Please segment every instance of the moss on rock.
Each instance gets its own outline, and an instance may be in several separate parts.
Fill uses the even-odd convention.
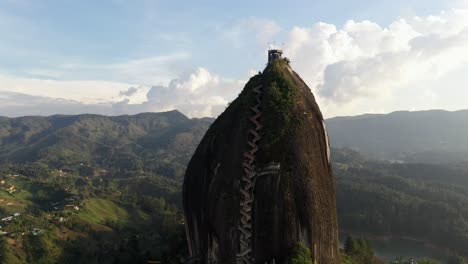
[[[261,111],[262,137],[258,143],[260,148],[256,155],[256,165],[260,167],[270,162],[280,163],[280,174],[257,177],[255,187],[255,199],[253,207],[253,255],[256,263],[264,263],[273,259],[278,263],[288,263],[297,243],[302,243],[318,263],[337,264],[339,260],[334,178],[327,155],[327,141],[322,115],[309,88],[284,60],[279,60],[269,64],[262,73],[251,78],[237,99],[218,117],[201,142],[188,166],[184,182],[183,193],[184,208],[187,219],[188,237],[192,255],[200,257],[202,263],[207,263],[210,258],[220,263],[235,263],[238,246],[239,202],[239,181],[244,173],[242,166],[244,152],[248,150],[248,131],[253,127],[249,120],[252,115],[251,107],[255,104],[254,88],[261,85],[262,89]]]

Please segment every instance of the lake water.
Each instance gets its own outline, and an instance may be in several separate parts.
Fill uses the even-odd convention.
[[[388,240],[370,240],[373,247],[376,255],[382,259],[388,261],[395,259],[397,257],[402,256],[411,257],[416,259],[426,257],[438,260],[445,260],[448,256],[439,250],[433,248],[426,245],[422,242],[406,239],[397,238],[393,238]]]
[[[362,237],[368,239],[372,246],[376,255],[383,260],[388,261],[394,260],[396,258],[402,256],[409,258],[414,258],[416,259],[424,257],[442,261],[447,259],[448,254],[447,253],[429,246],[422,242],[409,239],[400,238],[380,239],[374,239],[370,238],[365,235],[351,234],[352,237]],[[341,245],[346,240],[347,234],[341,234],[340,237]]]

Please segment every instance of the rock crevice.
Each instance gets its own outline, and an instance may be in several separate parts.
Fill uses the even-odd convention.
[[[199,263],[287,263],[298,243],[304,244],[312,253],[311,258],[321,264],[338,264],[338,238],[335,197],[335,183],[329,158],[328,140],[321,112],[309,88],[283,59],[269,63],[262,73],[251,78],[239,96],[212,125],[198,147],[187,168],[183,189],[183,199],[186,218],[187,236],[191,255]]]

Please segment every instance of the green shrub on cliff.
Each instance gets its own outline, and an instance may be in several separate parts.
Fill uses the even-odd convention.
[[[289,262],[291,264],[314,264],[312,260],[311,254],[310,250],[306,247],[305,247],[303,243],[298,243],[296,246]]]

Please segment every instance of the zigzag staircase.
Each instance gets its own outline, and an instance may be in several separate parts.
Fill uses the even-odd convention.
[[[262,115],[260,110],[262,90],[262,86],[258,86],[253,89],[255,96],[256,104],[250,109],[253,111],[253,115],[249,119],[254,126],[253,128],[249,129],[248,142],[247,141],[250,150],[243,153],[244,159],[242,166],[245,172],[241,178],[240,187],[240,220],[238,228],[239,230],[239,252],[237,255],[237,264],[248,264],[253,263],[252,248],[252,206],[254,199],[254,189],[256,172],[255,163],[255,155],[259,148],[257,143],[261,138],[259,133],[262,127],[259,121]]]

